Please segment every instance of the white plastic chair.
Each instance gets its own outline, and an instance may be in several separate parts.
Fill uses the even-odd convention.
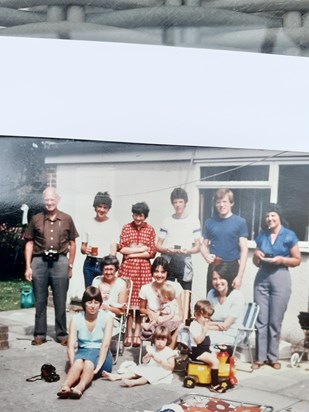
[[[238,327],[237,333],[234,344],[233,352],[232,356],[235,356],[236,349],[240,344],[248,346],[249,355],[250,355],[251,364],[253,364],[253,360],[252,349],[250,341],[251,334],[256,331],[255,325],[260,310],[259,306],[255,302],[251,302],[247,304],[247,306],[242,327]]]

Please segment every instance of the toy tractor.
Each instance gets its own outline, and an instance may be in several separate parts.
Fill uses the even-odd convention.
[[[222,346],[215,346],[216,349],[219,349],[217,356],[219,360],[219,378],[221,382],[221,386],[226,386],[226,389],[234,387],[237,382],[234,358],[228,354],[226,346],[220,345]],[[211,385],[211,370],[210,366],[202,362],[198,361],[193,361],[189,358],[187,366],[187,374],[184,380],[184,386],[187,388],[194,388],[196,384],[207,385]]]

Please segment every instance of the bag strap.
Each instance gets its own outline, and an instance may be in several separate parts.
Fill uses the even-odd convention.
[[[40,375],[36,375],[30,378],[27,378],[26,381],[29,382],[33,382],[37,380],[42,380],[42,376]]]

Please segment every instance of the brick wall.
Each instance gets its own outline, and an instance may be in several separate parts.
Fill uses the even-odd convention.
[[[8,339],[8,326],[4,325],[5,324],[0,324],[0,350],[4,350],[9,348]]]

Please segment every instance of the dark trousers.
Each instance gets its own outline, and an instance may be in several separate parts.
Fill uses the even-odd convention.
[[[48,292],[48,287],[51,286],[53,294],[53,299],[55,314],[55,323],[56,339],[61,340],[67,336],[66,311],[66,301],[69,282],[68,274],[69,264],[68,258],[64,255],[60,255],[58,261],[54,262],[50,268],[48,262],[44,262],[41,257],[33,257],[32,264],[33,277],[32,281],[35,300],[35,310],[36,308],[35,319],[34,336],[36,337],[45,338],[47,331],[47,314]]]
[[[101,275],[99,260],[95,258],[87,257],[84,263],[83,267],[83,271],[85,283],[85,288],[92,285],[92,282],[95,277]]]

